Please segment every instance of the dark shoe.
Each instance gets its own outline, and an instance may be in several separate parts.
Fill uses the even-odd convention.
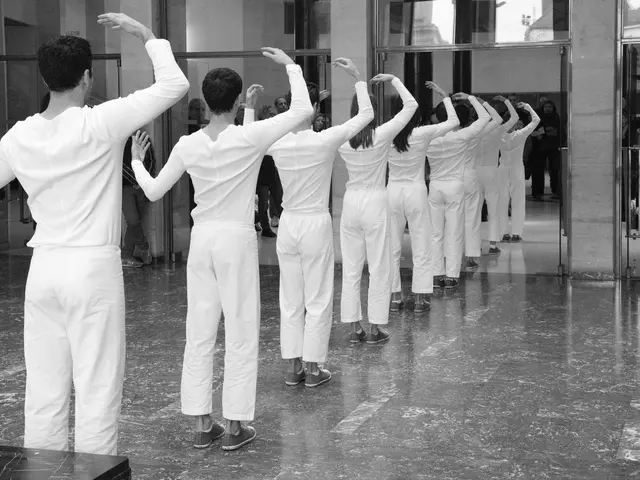
[[[285,381],[286,385],[291,386],[295,386],[305,380],[305,371],[303,367],[302,370],[298,373],[289,372],[287,373]]]
[[[144,248],[137,245],[134,247],[133,256],[140,259],[144,265],[149,265],[152,263],[153,259],[150,252],[150,246],[147,244]]]
[[[371,333],[367,334],[366,338],[366,342],[369,344],[375,344],[380,343],[384,341],[389,340],[390,337],[389,333],[379,328],[376,334]]]
[[[501,251],[500,249],[496,247],[493,247],[489,249],[488,255],[498,255],[502,252]]]
[[[502,239],[503,244],[504,243],[507,243],[511,241],[512,239],[512,238],[509,234],[505,234]]]
[[[402,308],[404,306],[404,302],[401,300],[392,300],[390,306],[390,311],[393,312],[399,312]]]
[[[445,284],[444,277],[434,277],[434,281],[433,282],[434,288],[444,288]]]
[[[478,268],[479,266],[479,264],[473,259],[469,258],[465,266],[467,268],[473,269],[474,268]]]
[[[511,242],[516,242],[514,243],[522,242],[522,237],[518,235],[513,235],[511,238]]]
[[[214,422],[211,427],[209,431],[205,432],[196,432],[194,439],[194,447],[197,449],[202,449],[207,448],[216,440],[222,437],[225,433],[225,428],[222,426]]]
[[[269,228],[267,229],[263,229],[262,231],[262,235],[263,237],[274,238],[278,235]]]
[[[225,436],[224,436],[222,448],[225,451],[234,451],[251,442],[256,439],[256,430],[250,427],[241,426],[238,434],[234,435],[227,432]]]
[[[327,370],[320,368],[319,367],[319,371],[317,375],[315,375],[308,373],[306,381],[304,386],[311,388],[316,387],[325,383],[329,381],[332,377],[331,373]]]
[[[144,264],[138,260],[128,257],[124,257],[126,258],[122,258],[122,266],[125,268],[141,268]]]
[[[451,278],[447,278],[445,281],[445,288],[448,289],[453,289],[458,287],[459,286],[459,282],[458,279]]]
[[[255,223],[255,228],[256,232],[261,232],[262,230],[262,228],[260,224],[259,223]]]
[[[414,313],[422,313],[430,309],[431,305],[429,301],[427,300],[423,300],[415,303],[414,309]]]
[[[349,339],[350,343],[360,343],[366,336],[366,332],[362,329],[361,329],[356,332],[352,332]]]

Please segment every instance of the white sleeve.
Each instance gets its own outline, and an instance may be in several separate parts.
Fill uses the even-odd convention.
[[[131,165],[138,183],[148,199],[153,202],[160,199],[173,187],[186,171],[184,164],[175,147],[166,164],[155,179],[148,173],[143,164],[139,159],[132,160]]]
[[[245,108],[243,123],[243,126],[246,125],[253,123],[255,120],[255,110],[253,109]]]
[[[126,97],[108,101],[91,109],[89,115],[90,123],[97,134],[108,140],[119,140],[127,138],[137,130],[148,124],[180,100],[187,92],[189,88],[189,82],[175,60],[169,41],[160,39],[154,39],[147,42],[145,46],[153,65],[156,82],[151,86],[145,89],[137,91]]]
[[[505,123],[501,126],[504,132],[507,132],[513,128],[519,119],[519,117],[515,109],[511,103],[508,100],[504,102],[507,107],[510,114],[510,119]]]
[[[0,158],[0,188],[3,188],[16,178],[11,168],[7,162]]]
[[[338,148],[358,133],[370,123],[374,118],[374,113],[368,91],[366,82],[357,82],[355,86],[358,104],[358,114],[344,123],[327,129],[323,131],[319,134],[324,142],[335,148]]]
[[[447,112],[447,121],[433,125],[428,125],[415,128],[412,133],[413,136],[424,142],[429,142],[436,138],[438,138],[445,135],[461,124],[458,118],[452,102],[450,98],[446,97],[443,101],[443,103]]]
[[[482,106],[474,96],[469,96],[469,100],[478,115],[478,119],[468,127],[461,130],[465,141],[470,141],[479,136],[485,133],[485,129],[489,123],[491,119],[489,112]]]
[[[291,64],[286,66],[286,70],[289,78],[291,89],[292,99],[290,107],[288,111],[271,118],[244,126],[244,134],[248,141],[262,151],[266,151],[271,145],[288,133],[305,120],[310,119],[314,112],[309,97],[306,83],[299,65]]]
[[[512,140],[523,143],[527,141],[525,140],[531,135],[538,125],[540,121],[540,119],[536,112],[529,106],[527,109],[531,116],[531,122],[525,127],[513,133]]]
[[[393,118],[376,129],[375,134],[376,140],[384,143],[391,142],[400,131],[406,126],[413,116],[419,105],[415,99],[398,78],[394,78],[391,83],[397,91],[403,102],[403,107],[401,111],[396,114]]]

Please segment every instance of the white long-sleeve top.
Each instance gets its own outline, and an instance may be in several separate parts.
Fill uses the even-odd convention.
[[[355,86],[358,103],[358,114],[343,124],[332,127],[321,132],[315,132],[310,129],[287,134],[268,149],[267,154],[273,157],[283,188],[283,198],[282,205],[285,212],[306,213],[328,212],[328,208],[331,178],[334,161],[339,147],[360,131],[375,118],[366,82],[357,82]],[[254,122],[255,114],[253,109],[245,109],[244,125]]]
[[[424,182],[425,178],[425,167],[427,151],[430,144],[434,139],[441,137],[445,135],[460,125],[460,123],[452,103],[451,99],[448,97],[443,100],[448,116],[446,121],[441,123],[414,128],[409,136],[408,141],[409,149],[405,152],[399,152],[392,147],[389,154],[389,182]]]
[[[525,144],[527,139],[539,124],[540,119],[536,112],[531,107],[527,105],[526,109],[531,116],[531,122],[525,127],[519,130],[510,133],[508,132],[503,134],[500,145],[501,158],[500,159],[500,166],[509,167],[511,166],[522,165]]]
[[[452,131],[443,136],[432,141],[427,150],[427,155],[431,169],[430,176],[430,181],[463,181],[464,177],[465,163],[465,153],[470,142],[479,135],[490,121],[490,116],[474,96],[469,96],[469,100],[478,114],[478,119],[468,127],[460,129],[456,131]]]
[[[16,177],[28,195],[28,204],[38,228],[28,246],[82,247],[119,246],[121,239],[122,168],[124,146],[130,135],[157,117],[185,95],[189,87],[189,82],[175,61],[169,42],[165,40],[155,39],[147,42],[145,46],[153,64],[156,81],[151,87],[136,92],[126,97],[106,102],[94,107],[71,107],[50,121],[37,114],[17,123],[0,141],[0,189]]]
[[[467,149],[464,153],[465,163],[465,175],[469,174],[474,176],[476,167],[476,160],[478,156],[478,149],[483,137],[498,128],[502,123],[502,119],[495,109],[492,108],[486,101],[483,105],[485,107],[491,118],[489,122],[481,132],[469,142]]]
[[[299,65],[287,65],[286,69],[291,86],[292,98],[290,109],[286,112],[270,119],[241,126],[231,125],[221,132],[215,140],[208,135],[206,129],[181,137],[175,146],[166,164],[155,179],[150,176],[139,159],[132,160],[132,166],[137,180],[147,197],[152,201],[159,200],[187,171],[194,185],[196,208],[191,212],[195,225],[221,223],[253,227],[255,190],[261,161],[269,147],[313,114],[313,109],[308,96],[306,84]]]
[[[367,148],[353,149],[347,141],[338,150],[346,165],[349,177],[346,187],[347,190],[354,189],[373,189],[385,187],[386,169],[389,152],[394,138],[406,125],[410,120],[418,107],[418,103],[398,78],[394,78],[391,83],[400,96],[403,102],[403,108],[391,120],[376,128],[373,134],[373,145]]]
[[[510,113],[510,119],[502,125],[502,118],[498,116],[499,120],[493,120],[487,130],[481,134],[482,137],[475,151],[476,165],[482,167],[497,167],[499,162],[499,154],[502,135],[510,130],[517,122],[519,118],[515,110],[510,102],[505,102]]]

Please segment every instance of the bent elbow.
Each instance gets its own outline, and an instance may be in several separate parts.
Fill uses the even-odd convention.
[[[305,106],[302,108],[301,109],[301,113],[305,118],[310,117],[315,114],[315,109],[312,107],[314,106],[308,105],[310,106]]]
[[[179,96],[184,96],[188,92],[190,88],[190,84],[186,76],[182,75],[178,83],[178,89],[181,95]]]
[[[147,196],[150,202],[155,202],[160,200],[161,198],[162,200],[162,195],[160,195],[154,192],[150,192]]]

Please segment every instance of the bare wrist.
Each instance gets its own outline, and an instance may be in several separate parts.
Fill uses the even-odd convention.
[[[156,39],[155,35],[154,34],[151,29],[145,27],[140,33],[139,37],[143,43],[144,44],[151,40]]]

